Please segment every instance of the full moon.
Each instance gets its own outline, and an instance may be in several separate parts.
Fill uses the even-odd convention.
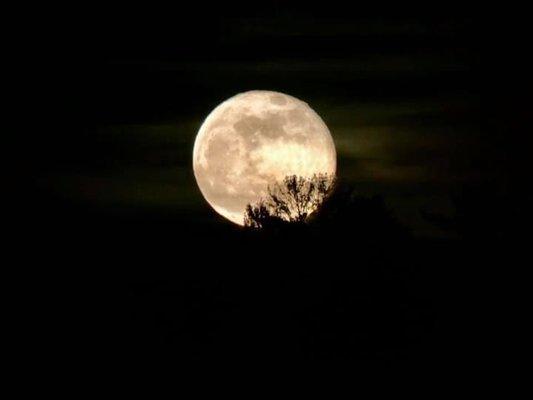
[[[307,177],[320,173],[334,176],[336,169],[336,154],[335,147],[331,134],[322,119],[304,102],[294,97],[282,93],[270,91],[248,91],[230,98],[219,105],[210,113],[201,126],[195,140],[193,154],[193,167],[196,180],[202,194],[215,211],[236,224],[243,225],[246,205],[256,203],[267,195],[269,186],[282,181],[285,176],[292,175]]]

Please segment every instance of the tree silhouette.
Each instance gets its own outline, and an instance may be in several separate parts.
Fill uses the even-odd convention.
[[[322,204],[332,192],[334,185],[334,177],[331,177],[327,174],[316,174],[311,177],[299,177],[295,175],[286,176],[281,183],[278,183],[268,188],[268,198],[262,199],[257,203],[247,205],[245,213],[245,226],[255,228],[264,228],[272,226],[277,226],[287,223],[304,223],[310,215],[319,209]]]

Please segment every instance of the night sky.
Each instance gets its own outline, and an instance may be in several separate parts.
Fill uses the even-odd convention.
[[[370,10],[358,5],[341,7],[329,2],[271,1],[254,5],[242,2],[214,6],[182,4],[166,10],[111,6],[72,9],[68,18],[51,19],[36,60],[45,64],[38,75],[49,89],[41,90],[35,103],[46,113],[27,153],[34,161],[26,211],[34,244],[29,252],[39,258],[37,307],[46,311],[41,323],[51,334],[42,336],[43,348],[64,349],[66,360],[91,360],[99,366],[110,355],[126,364],[149,356],[151,366],[163,360],[268,359],[276,364],[286,357],[296,360],[412,361],[416,365],[451,365],[471,354],[472,343],[478,343],[472,316],[487,304],[472,306],[479,277],[508,263],[507,245],[531,236],[521,234],[531,213],[524,158],[515,155],[528,131],[522,122],[528,111],[522,76],[525,67],[514,56],[524,51],[523,18],[512,19],[503,11],[487,17],[476,8],[452,4]],[[306,102],[325,120],[336,144],[339,182],[365,200],[324,236],[250,237],[212,210],[199,192],[192,169],[193,142],[203,120],[220,102],[248,89],[285,92]],[[42,269],[44,257],[49,256],[50,264]]]
[[[65,120],[43,140],[52,153],[43,155],[45,167],[38,173],[42,190],[67,202],[108,210],[141,209],[145,212],[183,214],[211,222],[220,221],[203,200],[195,182],[191,167],[192,144],[202,121],[217,104],[240,92],[256,89],[277,90],[302,99],[313,107],[330,128],[338,151],[338,178],[353,185],[361,194],[381,194],[400,219],[421,235],[446,235],[420,218],[420,209],[449,215],[454,212],[451,197],[467,184],[493,180],[502,172],[498,162],[506,155],[498,154],[481,127],[479,21],[467,13],[437,12],[425,14],[369,15],[317,12],[316,8],[287,7],[280,2],[260,10],[221,9],[205,15],[194,9],[163,18],[159,15],[131,13],[121,16],[94,11],[71,23],[75,33],[60,74],[67,76]]]

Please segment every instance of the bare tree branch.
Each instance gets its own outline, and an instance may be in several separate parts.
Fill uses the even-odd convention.
[[[274,223],[293,222],[301,223],[305,222],[310,215],[320,208],[325,199],[329,196],[333,189],[334,183],[334,177],[331,177],[326,174],[316,174],[309,178],[294,175],[285,177],[282,181],[268,188],[268,197],[259,201],[257,204],[247,206],[245,214],[245,225],[254,228],[263,228]]]

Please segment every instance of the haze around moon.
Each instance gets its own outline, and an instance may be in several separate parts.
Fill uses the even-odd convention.
[[[315,174],[324,173],[333,176],[336,170],[336,154],[334,142],[328,128],[319,116],[304,102],[294,97],[282,93],[270,91],[249,91],[237,95],[223,102],[210,113],[201,126],[196,138],[193,151],[193,166],[195,177],[201,192],[209,204],[220,214],[236,224],[243,225],[246,205],[255,203],[268,194],[268,186],[281,181],[288,175],[310,177]]]

